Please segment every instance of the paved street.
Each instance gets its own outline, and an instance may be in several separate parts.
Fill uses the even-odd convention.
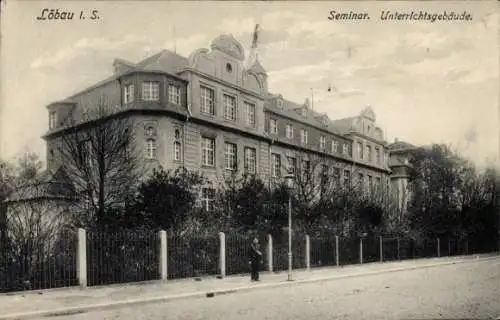
[[[479,318],[488,319],[500,316],[500,259],[491,260],[390,273],[308,284],[298,284],[294,286],[275,289],[267,289],[194,300],[183,300],[161,304],[150,304],[115,310],[91,312],[84,314],[56,317],[61,320],[102,319],[138,320],[143,319],[240,319],[244,320],[267,319],[421,319]]]

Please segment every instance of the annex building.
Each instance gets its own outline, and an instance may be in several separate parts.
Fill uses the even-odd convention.
[[[111,77],[61,101],[49,104],[49,128],[46,136],[48,170],[56,171],[59,164],[54,144],[57,136],[67,129],[67,124],[82,118],[85,111],[94,106],[104,97],[107,103],[141,125],[136,141],[144,151],[143,158],[150,165],[171,169],[181,166],[204,173],[214,184],[203,189],[201,197],[207,201],[214,195],[214,187],[225,173],[246,172],[258,175],[270,184],[279,179],[289,170],[315,170],[319,167],[343,184],[357,183],[372,188],[406,188],[408,163],[404,158],[411,145],[389,144],[384,140],[384,131],[376,124],[376,115],[370,106],[351,118],[331,119],[326,115],[312,111],[307,99],[303,104],[290,101],[278,93],[269,92],[267,72],[257,59],[248,69],[244,67],[245,54],[241,45],[232,35],[221,35],[212,41],[210,49],[197,49],[186,58],[166,49],[136,64],[117,58],[114,62],[114,73]],[[392,150],[398,156],[391,162]],[[391,175],[395,168],[397,174]]]

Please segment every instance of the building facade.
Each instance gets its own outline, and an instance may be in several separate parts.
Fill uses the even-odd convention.
[[[382,130],[377,124],[375,112],[368,105],[358,116],[333,120],[311,109],[308,100],[303,103],[295,103],[284,98],[281,94],[268,92],[268,75],[258,60],[248,69],[244,68],[244,51],[240,43],[230,35],[221,35],[212,41],[210,49],[198,49],[187,57],[165,50],[136,64],[118,58],[113,64],[115,72],[111,77],[71,97],[49,105],[49,130],[44,137],[47,144],[47,162],[53,171],[59,165],[55,145],[59,135],[78,119],[83,123],[86,110],[93,108],[104,97],[107,104],[140,124],[140,131],[136,140],[144,151],[144,160],[153,166],[161,166],[167,170],[181,166],[204,173],[214,185],[227,173],[241,173],[246,172],[259,175],[262,179],[271,183],[279,179],[289,170],[303,170],[319,164],[331,175],[343,183],[357,183],[370,187],[377,186],[385,188],[391,185],[390,151]],[[207,186],[203,191],[202,197],[208,199],[214,194],[213,187]]]

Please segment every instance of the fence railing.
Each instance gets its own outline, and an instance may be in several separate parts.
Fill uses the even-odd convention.
[[[107,285],[112,284],[209,276],[221,276],[250,273],[249,255],[253,237],[232,233],[227,234],[221,233],[210,236],[184,237],[169,235],[164,231],[147,233],[131,232],[108,233],[98,232],[88,232],[80,228],[77,232],[63,232],[43,245],[35,246],[31,243],[21,242],[4,252],[0,252],[0,292],[49,289],[58,287]],[[388,236],[353,238],[333,236],[311,237],[304,234],[294,233],[292,237],[292,269],[303,269],[422,258],[475,254],[496,251],[495,244],[455,238],[414,239]],[[274,238],[269,235],[259,238],[262,255],[261,271],[277,272],[287,270],[289,248],[288,235]]]

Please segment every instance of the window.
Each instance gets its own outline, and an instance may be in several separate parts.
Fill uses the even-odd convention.
[[[362,173],[359,173],[358,176],[358,183],[360,187],[363,187],[364,177]]]
[[[349,146],[347,144],[343,144],[343,154],[345,155],[349,155]]]
[[[368,185],[370,192],[374,189],[372,189],[373,187],[373,183],[372,176],[368,175]]]
[[[146,136],[148,137],[152,137],[156,135],[156,133],[154,127],[150,126],[148,126],[145,131]]]
[[[284,108],[283,107],[283,101],[280,99],[278,99],[277,102],[277,107],[280,109]]]
[[[252,148],[246,147],[244,153],[244,166],[247,173],[255,173],[256,171],[256,149]]]
[[[325,150],[326,143],[326,139],[325,136],[321,136],[320,139],[320,150],[323,151]]]
[[[200,89],[200,102],[201,112],[206,114],[215,115],[215,101],[214,96],[215,98],[214,90],[211,89],[206,87],[201,86]]]
[[[343,183],[345,187],[349,187],[351,183],[351,174],[349,170],[344,170],[343,181]]]
[[[372,160],[372,150],[371,146],[366,146],[366,158],[369,162],[370,161]]]
[[[124,90],[124,104],[126,104],[130,103],[134,101],[134,85],[132,84],[128,84],[130,85],[125,85]]]
[[[381,179],[380,177],[376,177],[376,188],[380,190],[381,186]]]
[[[340,169],[335,167],[333,169],[333,177],[336,182],[338,182],[340,178]]]
[[[231,121],[235,121],[236,119],[236,98],[232,96],[226,95],[224,95],[223,98],[224,111],[225,119]]]
[[[307,115],[307,110],[305,107],[301,109],[301,113],[302,117],[306,117]]]
[[[179,141],[175,141],[174,144],[174,161],[181,161],[181,154],[182,156],[181,149],[181,143]]]
[[[290,174],[295,174],[296,170],[296,159],[293,157],[289,157],[291,156],[287,157],[287,172]]]
[[[324,164],[322,166],[322,175],[326,176],[326,174],[327,176],[329,172],[329,168],[328,165]]]
[[[225,145],[225,154],[224,152],[225,158],[225,169],[228,170],[233,171],[237,169],[237,148],[236,144],[226,142]]]
[[[207,166],[214,166],[215,164],[215,139],[206,137],[202,137],[202,165]]]
[[[277,126],[277,120],[275,119],[270,119],[270,133],[272,134],[276,134],[278,133]]]
[[[281,160],[280,155],[276,154],[273,153],[271,158],[272,162],[272,169],[271,167],[272,173],[272,177],[280,177],[281,175]]]
[[[307,144],[308,140],[308,133],[305,129],[301,129],[301,144],[303,144],[303,145]]]
[[[377,148],[375,149],[376,155],[376,163],[379,164],[381,163],[380,150],[381,149]]]
[[[80,164],[88,168],[91,167],[92,162],[91,151],[92,153],[91,142],[90,140],[85,140],[80,142],[78,147],[80,154],[79,156],[80,160]]]
[[[215,191],[213,188],[202,188],[202,192],[201,201],[203,208],[207,211],[211,211],[214,209]]]
[[[157,150],[156,140],[151,138],[146,141],[146,157],[149,159],[155,159],[156,157],[156,148]]]
[[[233,72],[232,71],[232,67],[230,63],[226,63],[226,71],[229,73]]]
[[[168,89],[168,101],[175,104],[180,105],[180,99],[181,91],[179,85],[169,84]]]
[[[306,160],[302,160],[302,165],[301,163],[302,171],[302,172],[304,179],[307,179],[309,175],[310,171],[310,161]]]
[[[245,102],[246,116],[246,122],[248,126],[254,127],[256,122],[255,109],[255,104],[247,102]]]
[[[293,139],[293,126],[291,124],[287,124],[286,127],[286,137],[289,139]]]
[[[358,159],[363,159],[363,146],[361,142],[359,142],[357,143],[358,153]]]
[[[159,82],[153,81],[147,81],[142,83],[142,99],[146,101],[158,101],[159,99],[159,89],[160,85]]]
[[[331,144],[332,149],[332,153],[337,153],[338,151],[338,142],[336,141],[332,141]]]
[[[49,114],[49,129],[54,129],[56,126],[56,122],[57,118],[56,117],[56,113],[55,111],[51,111]]]

